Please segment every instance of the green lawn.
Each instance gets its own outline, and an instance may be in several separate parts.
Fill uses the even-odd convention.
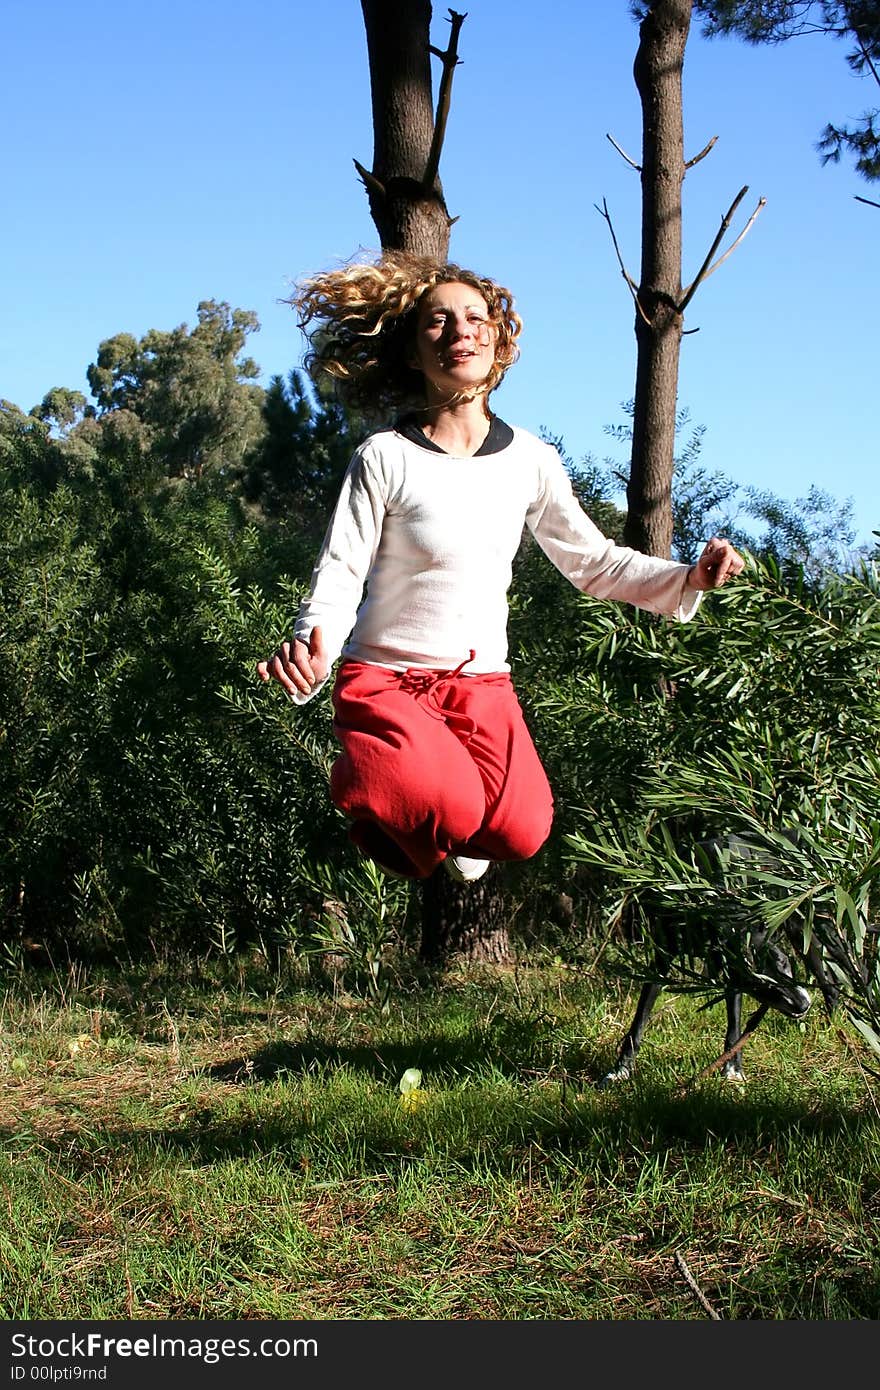
[[[340,991],[279,979],[251,962],[17,976],[5,991],[0,1039],[1,1318],[9,1319],[707,1319],[875,1319],[880,1313],[880,1116],[875,1061],[855,1036],[815,1011],[801,1027],[771,1014],[745,1046],[746,1086],[696,1074],[722,1050],[723,1007],[701,1012],[693,997],[663,997],[632,1083],[599,1093],[591,1083],[610,1064],[636,994],[558,963],[536,963],[507,972],[400,973],[388,1011]],[[402,1097],[398,1082],[409,1067],[421,1071],[421,1088]]]

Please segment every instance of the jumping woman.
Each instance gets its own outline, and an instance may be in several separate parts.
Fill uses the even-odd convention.
[[[466,269],[400,253],[386,253],[374,262],[348,265],[307,280],[291,300],[311,343],[307,363],[312,376],[330,375],[345,403],[387,423],[364,440],[351,460],[291,637],[256,668],[264,681],[274,678],[299,705],[316,695],[341,656],[333,687],[334,731],[342,749],[331,772],[330,792],[356,846],[391,874],[425,879],[441,864],[457,881],[474,881],[494,862],[533,857],[549,835],[553,810],[552,793],[513,688],[507,658],[507,594],[524,524],[553,564],[580,591],[685,621],[693,617],[705,590],[716,589],[743,569],[743,560],[727,540],[712,538],[692,566],[623,548],[604,536],[581,508],[556,448],[493,415],[488,399],[517,357],[521,324],[508,289]]]

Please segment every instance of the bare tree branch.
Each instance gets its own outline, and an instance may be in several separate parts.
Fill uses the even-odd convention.
[[[433,136],[423,179],[425,190],[433,190],[438,175],[441,154],[450,107],[452,79],[455,67],[459,64],[458,51],[458,39],[461,27],[467,16],[467,12],[459,14],[450,9],[449,20],[451,27],[449,46],[445,52],[430,46],[430,52],[442,60],[443,70],[438,93],[438,103]]]
[[[741,242],[766,204],[766,198],[760,198],[754,212],[743,230],[731,246],[714,264],[710,264],[726,232],[729,228],[733,215],[742,199],[748,191],[748,186],[744,186],[739,193],[722,219],[719,230],[697,275],[685,291],[683,298],[679,306],[679,312],[683,313],[701,284],[722,264]]]
[[[728,249],[706,272],[702,277],[703,280],[707,279],[735,250],[743,240],[765,205],[766,199],[761,196],[752,215],[744,228]]]
[[[748,186],[744,186],[737,195],[727,212],[723,217],[717,234],[704,260],[696,277],[686,289],[682,301],[678,307],[681,314],[692,298],[700,284],[708,273],[709,266],[726,232],[729,228],[733,215],[742,199],[748,191]]]
[[[640,173],[642,172],[641,166],[627,154],[608,132],[606,137],[621,156],[635,170]]]
[[[381,198],[385,199],[386,193],[384,185],[355,158],[353,162],[358,173],[368,191],[372,192]]]
[[[690,160],[685,162],[685,170],[689,170],[693,167],[709,154],[719,138],[716,134],[709,141],[702,151]]]
[[[638,312],[647,325],[651,327],[651,322],[645,314],[638,297],[638,287],[627,271],[622,258],[610,215],[607,208],[607,203],[604,198],[602,209],[594,204],[597,210],[607,222],[622,275],[630,290]]]

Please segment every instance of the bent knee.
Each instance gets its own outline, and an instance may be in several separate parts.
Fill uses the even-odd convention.
[[[548,820],[528,826],[519,828],[518,833],[508,837],[509,858],[517,860],[526,860],[531,858],[539,852],[549,836],[552,820],[552,815]]]
[[[487,826],[476,836],[476,841],[496,859],[510,861],[526,860],[532,858],[544,845],[551,830],[553,818],[553,804],[551,798],[547,802],[530,808],[530,814]]]

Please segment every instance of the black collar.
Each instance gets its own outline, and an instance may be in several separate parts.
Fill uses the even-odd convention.
[[[486,437],[473,456],[478,457],[497,453],[508,447],[514,437],[512,428],[498,417],[493,414],[490,418],[490,426]],[[413,416],[407,416],[398,420],[394,427],[397,433],[426,449],[442,454],[449,453],[425,435]]]

